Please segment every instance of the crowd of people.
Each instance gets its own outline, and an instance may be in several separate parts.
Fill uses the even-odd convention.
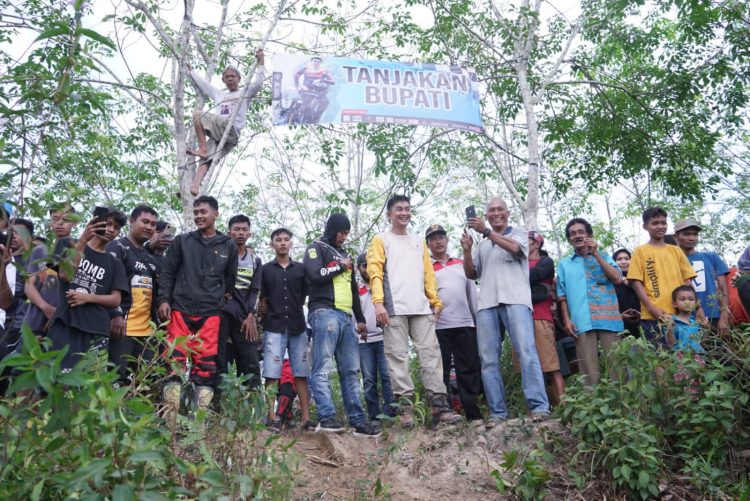
[[[386,203],[389,226],[371,240],[365,253],[350,256],[345,245],[352,225],[345,214],[331,213],[320,237],[306,246],[301,263],[291,258],[295,235],[284,226],[269,234],[274,259],[264,265],[249,244],[251,220],[241,213],[228,219],[226,235],[217,230],[218,202],[211,196],[199,196],[193,203],[194,231],[178,234],[148,205],[137,205],[128,216],[110,207],[85,223],[77,240],[71,234],[82,216],[66,203],[50,210],[52,242],[35,235],[33,222],[12,216],[13,207],[5,203],[0,238],[3,273],[0,279],[0,358],[22,350],[21,328],[25,325],[39,338],[48,338],[51,349],[66,349],[61,368],[70,371],[87,352],[94,352],[103,370],[117,371],[117,385],[130,385],[137,360],[163,360],[174,371],[161,390],[165,419],[173,424],[186,396],[179,369],[188,370],[195,408],[210,410],[223,374],[234,364],[251,392],[267,386],[267,427],[276,432],[293,425],[290,403],[298,396],[301,430],[340,432],[347,428],[338,420],[331,374],[336,369],[346,420],[356,436],[377,437],[382,421],[398,417],[401,427],[413,427],[416,397],[410,344],[416,353],[425,398],[435,427],[465,420],[490,429],[509,418],[501,364],[503,340],[507,333],[531,420],[543,420],[565,392],[565,378],[576,364],[589,388],[602,379],[599,358],[624,336],[645,336],[654,348],[701,353],[703,337],[710,331],[724,337],[733,323],[750,322],[750,246],[731,271],[717,254],[697,250],[702,224],[691,218],[675,222],[675,245],[667,243],[667,212],[655,206],[642,213],[649,241],[631,251],[603,252],[588,221],[576,217],[567,223],[564,234],[573,251],[555,264],[545,251],[543,234],[511,225],[507,202],[497,198],[488,200],[483,218],[471,216],[459,241],[463,257],[449,255],[450,236],[441,224],[430,225],[422,235],[410,232],[411,206],[409,197],[395,194]],[[168,346],[158,345],[155,328],[165,329]],[[2,376],[3,392],[14,374],[6,370]],[[483,416],[480,399],[484,399],[489,413]],[[314,401],[316,420],[311,417],[310,401]]]

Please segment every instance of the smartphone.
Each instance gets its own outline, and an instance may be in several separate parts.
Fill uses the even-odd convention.
[[[475,206],[472,205],[467,207],[466,206],[465,210],[467,221],[472,218],[477,218],[476,213]]]
[[[8,228],[6,229],[0,230],[0,244],[2,244],[6,250],[10,249],[10,246],[12,242],[13,228]]]
[[[167,224],[165,227],[163,233],[162,231],[162,236],[165,237],[169,237],[167,238],[172,239],[174,238],[176,233],[176,229],[171,224]]]
[[[110,211],[107,207],[96,206],[93,211],[93,215],[95,222],[106,222]],[[105,229],[101,229],[95,232],[102,237],[105,233]]]

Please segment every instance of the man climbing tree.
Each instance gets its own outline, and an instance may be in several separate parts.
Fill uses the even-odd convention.
[[[216,89],[195,70],[189,65],[190,74],[199,89],[217,104],[213,107],[218,109],[218,113],[213,110],[205,112],[199,110],[193,112],[193,119],[195,131],[198,141],[198,149],[187,152],[202,159],[194,177],[190,190],[192,195],[197,196],[203,180],[212,162],[218,162],[237,145],[241,130],[245,123],[247,109],[250,101],[258,92],[263,82],[265,74],[263,49],[259,49],[256,53],[257,64],[255,78],[249,85],[245,99],[242,99],[243,89],[238,88],[242,77],[235,66],[227,66],[222,73],[222,81],[226,86],[226,90]],[[223,147],[217,151],[226,127],[231,127]],[[240,109],[234,116],[233,123],[229,122],[234,110],[238,105]]]

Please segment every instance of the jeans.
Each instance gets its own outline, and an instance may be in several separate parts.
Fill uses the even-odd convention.
[[[361,395],[358,377],[360,367],[359,358],[358,338],[352,321],[349,315],[343,311],[334,309],[316,309],[309,314],[309,320],[313,333],[312,370],[310,381],[310,388],[315,401],[319,420],[334,418],[337,413],[332,399],[329,375],[333,372],[333,360],[335,356],[340,383],[344,407],[351,426],[357,427],[366,421],[361,403]]]
[[[383,340],[370,343],[359,343],[359,352],[365,397],[368,414],[370,420],[375,420],[381,413],[377,382],[379,376],[383,402],[383,410],[382,414],[393,417],[395,415],[395,411],[392,405],[393,399],[391,384],[386,361]]]
[[[477,311],[477,339],[482,368],[482,378],[484,390],[491,416],[496,418],[507,419],[508,417],[504,386],[500,369],[500,359],[502,352],[502,334],[506,329],[510,336],[514,351],[518,354],[522,378],[522,387],[529,411],[533,414],[549,414],[549,405],[543,375],[535,345],[532,311],[526,305],[509,305],[501,304],[495,307]]]

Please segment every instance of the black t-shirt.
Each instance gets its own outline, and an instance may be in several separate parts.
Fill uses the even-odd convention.
[[[60,289],[61,293],[57,310],[53,319],[58,319],[67,325],[88,333],[107,336],[110,330],[110,317],[107,308],[99,304],[89,303],[76,307],[69,307],[65,295],[68,290],[75,290],[100,295],[110,295],[114,289],[128,294],[128,285],[123,264],[107,252],[98,252],[87,245],[85,249],[79,266],[72,281],[60,280]]]

